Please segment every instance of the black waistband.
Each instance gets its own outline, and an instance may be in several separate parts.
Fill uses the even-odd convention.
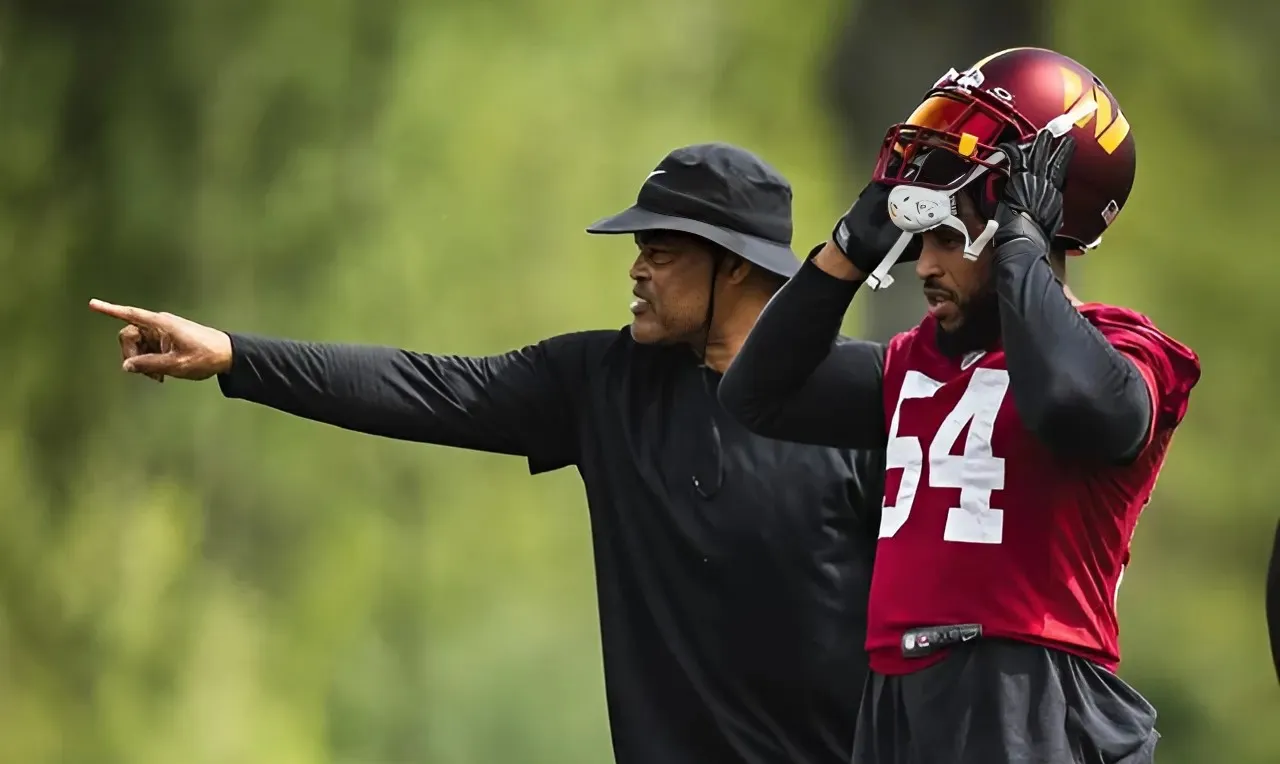
[[[982,628],[980,624],[955,624],[951,625],[922,627],[909,630],[903,633],[901,642],[903,658],[916,658],[928,655],[941,648],[974,640],[982,637]]]

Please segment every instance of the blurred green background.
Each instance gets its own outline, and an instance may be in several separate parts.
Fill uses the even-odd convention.
[[[629,203],[642,177],[670,147],[705,140],[735,141],[765,155],[796,187],[797,247],[821,240],[862,183],[839,156],[840,129],[821,103],[819,73],[848,4],[830,0],[647,0],[623,4],[600,0],[9,0],[0,10],[0,298],[6,331],[0,385],[0,762],[20,764],[609,762],[586,507],[572,470],[532,479],[521,460],[360,437],[219,397],[215,384],[155,383],[119,373],[114,323],[85,309],[90,296],[175,312],[226,329],[474,354],[502,351],[561,331],[626,324],[631,242],[586,236],[584,225]],[[1280,762],[1280,695],[1266,649],[1261,601],[1264,560],[1277,513],[1268,473],[1278,463],[1275,330],[1270,218],[1280,154],[1270,77],[1279,69],[1276,8],[1233,0],[1054,0],[1049,43],[1092,66],[1120,99],[1139,143],[1138,185],[1107,244],[1078,266],[1086,298],[1136,307],[1200,352],[1205,372],[1140,532],[1120,597],[1125,676],[1160,707],[1163,764]],[[901,51],[930,44],[903,10]]]

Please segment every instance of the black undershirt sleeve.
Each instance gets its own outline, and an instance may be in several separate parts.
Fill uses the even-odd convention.
[[[839,337],[839,327],[859,284],[836,279],[808,260],[769,302],[718,387],[721,404],[749,429],[765,437],[842,448],[880,448],[886,443],[882,397],[884,345]]]
[[[578,456],[575,399],[585,376],[584,358],[591,333],[562,335],[508,353],[484,357],[432,355],[379,346],[303,342],[232,333],[233,365],[217,379],[224,395],[261,404],[297,416],[359,432],[400,439],[527,457],[534,472],[574,464]]]
[[[1062,285],[1045,259],[1024,253],[1002,258],[996,253],[994,266],[1003,344],[1013,399],[1025,427],[1050,448],[1062,454],[1120,465],[1134,460],[1147,443],[1153,416],[1151,393],[1137,365],[1113,346],[1103,334],[1080,313],[1063,292]]]

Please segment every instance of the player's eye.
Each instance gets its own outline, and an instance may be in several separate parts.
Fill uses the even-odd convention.
[[[958,248],[963,246],[964,242],[963,238],[957,233],[947,228],[941,228],[930,231],[928,235],[933,238],[935,246],[949,250]]]

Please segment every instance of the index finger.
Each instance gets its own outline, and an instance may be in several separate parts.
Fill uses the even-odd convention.
[[[89,306],[92,310],[121,320],[129,323],[144,326],[158,326],[162,323],[158,314],[147,310],[131,306],[118,305],[95,299],[90,299]]]
[[[999,145],[998,148],[1004,155],[1006,164],[1009,174],[1015,174],[1026,171],[1023,149],[1013,142],[1007,142]]]

